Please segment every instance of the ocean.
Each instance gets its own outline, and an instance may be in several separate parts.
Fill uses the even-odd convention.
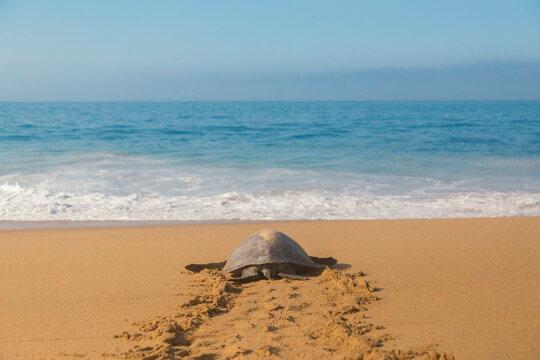
[[[118,102],[58,103],[0,103],[0,221],[110,220],[187,221],[327,219],[372,219],[531,216],[540,216],[540,101],[522,102]]]

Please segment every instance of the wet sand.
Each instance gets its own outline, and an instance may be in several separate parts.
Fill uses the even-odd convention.
[[[453,354],[458,359],[538,359],[540,348],[540,218],[529,218],[275,222],[115,228],[17,230],[0,231],[0,359],[57,358],[134,358],[152,357],[278,358],[313,357],[344,358],[346,354],[381,358],[385,352],[402,358],[423,354]],[[311,256],[334,256],[342,266],[305,281],[276,280],[244,284],[227,283],[218,272],[192,274],[182,270],[186,264],[223,261],[248,234],[265,227],[283,231],[299,242]]]

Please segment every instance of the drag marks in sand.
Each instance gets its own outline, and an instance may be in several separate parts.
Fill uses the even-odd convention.
[[[116,336],[133,342],[133,346],[129,351],[114,355],[115,358],[132,359],[175,359],[179,358],[200,359],[259,359],[263,358],[304,359],[327,358],[334,359],[453,359],[452,355],[436,353],[432,345],[423,349],[393,350],[382,349],[382,345],[390,339],[390,335],[375,335],[381,328],[366,321],[365,312],[369,304],[376,300],[375,290],[371,283],[365,280],[363,273],[349,273],[333,269],[325,269],[319,277],[310,277],[304,281],[287,279],[241,283],[228,281],[220,271],[206,270],[196,274],[185,274],[190,280],[182,286],[181,296],[187,296],[187,300],[179,306],[177,314],[132,324],[138,329],[134,332],[126,332]]]

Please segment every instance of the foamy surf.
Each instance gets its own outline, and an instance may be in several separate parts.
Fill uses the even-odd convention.
[[[229,185],[224,183],[225,175],[214,182],[205,174],[191,175],[191,181],[181,182],[171,188],[158,188],[164,182],[138,184],[139,188],[147,191],[125,191],[137,189],[137,184],[122,185],[126,179],[116,179],[117,185],[106,188],[101,181],[87,179],[81,190],[76,191],[72,182],[68,180],[63,184],[59,178],[52,184],[51,174],[32,175],[33,181],[24,180],[24,186],[17,182],[6,181],[0,187],[0,220],[29,221],[56,221],[60,220],[83,221],[131,220],[146,221],[272,220],[321,219],[389,219],[414,218],[524,216],[540,216],[540,193],[527,191],[488,191],[484,189],[472,189],[462,183],[458,184],[423,179],[376,177],[353,174],[340,174],[349,181],[340,184],[336,174],[332,182],[316,181],[310,185],[308,179],[314,179],[314,174],[295,173],[296,182],[289,182],[287,187],[282,187],[291,176],[291,171],[285,172],[284,179],[278,180],[275,169],[272,173],[273,185],[264,184],[272,190],[259,190],[257,184],[240,184],[231,177]],[[320,179],[332,174],[316,174]],[[238,174],[239,170],[231,171],[242,177],[250,174]],[[392,182],[401,182],[399,190]],[[259,174],[259,181],[263,178],[263,174]]]

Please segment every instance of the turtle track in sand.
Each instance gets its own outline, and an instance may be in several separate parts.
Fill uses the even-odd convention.
[[[413,349],[391,349],[387,341],[393,337],[383,332],[382,327],[371,324],[366,318],[365,313],[371,302],[377,301],[376,290],[371,282],[366,281],[363,273],[350,273],[333,269],[327,269],[319,276],[300,281],[286,279],[245,283],[228,282],[223,274],[216,270],[205,270],[196,274],[184,273],[188,281],[181,285],[182,290],[179,295],[186,299],[178,308],[176,314],[134,323],[135,331],[125,332],[116,336],[133,342],[133,347],[127,352],[115,354],[115,358],[132,359],[259,359],[263,358],[286,359],[435,359],[440,360],[453,359],[453,355],[436,353],[434,345]]]

